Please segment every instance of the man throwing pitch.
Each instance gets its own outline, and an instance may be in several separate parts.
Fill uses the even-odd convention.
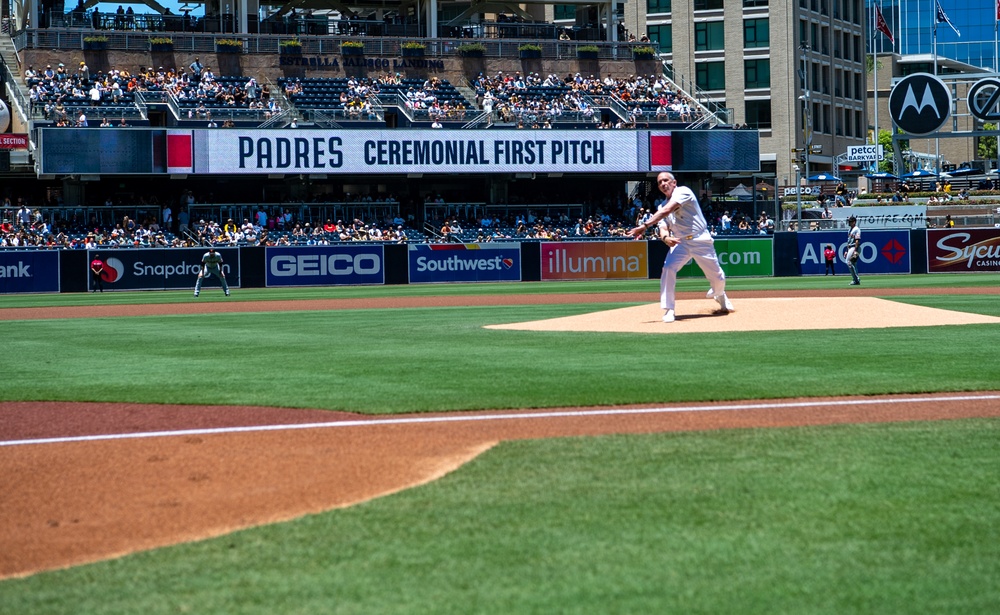
[[[718,262],[713,239],[694,193],[688,187],[678,186],[673,173],[661,172],[657,177],[657,186],[668,200],[649,218],[628,232],[636,239],[643,237],[647,230],[666,218],[670,228],[670,234],[662,239],[671,248],[663,264],[660,285],[661,308],[665,310],[663,321],[669,323],[675,321],[675,289],[677,272],[693,258],[711,284],[708,296],[716,300],[724,312],[736,311],[725,293],[725,275]]]
[[[230,296],[230,291],[222,268],[223,260],[221,255],[212,247],[202,258],[202,266],[199,271],[194,292],[195,297],[199,296],[203,278],[210,275],[214,275],[220,282],[226,296]]]

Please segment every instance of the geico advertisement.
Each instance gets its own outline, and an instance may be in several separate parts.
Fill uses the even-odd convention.
[[[927,237],[928,273],[954,272],[1000,272],[1000,229],[951,229],[928,229]]]
[[[769,238],[760,239],[716,239],[714,243],[719,263],[727,277],[750,277],[769,276],[773,275],[773,240]],[[703,273],[695,262],[691,261],[678,272],[678,277],[704,277]]]
[[[0,251],[0,293],[26,293],[59,292],[59,251]]]
[[[478,244],[474,243],[418,244],[409,244],[408,255],[409,279],[410,283],[455,282],[480,282],[521,281],[520,243],[495,242]]]
[[[106,290],[150,290],[194,288],[203,257],[208,248],[165,248],[161,249],[123,249],[89,251],[86,268],[80,274],[88,276],[88,286],[91,286],[89,264],[98,253],[105,264],[102,278]],[[239,287],[239,248],[216,248],[217,253],[223,258],[222,269],[230,287]],[[216,287],[220,283],[211,275],[203,284],[203,288]]]
[[[600,279],[644,279],[648,277],[648,256],[647,241],[618,241],[544,242],[541,245],[541,280]]]
[[[336,246],[272,247],[266,248],[266,286],[312,286],[384,284],[384,250],[382,245],[365,245],[359,246],[340,245]]]
[[[909,255],[910,249],[909,230],[861,230],[861,249],[857,265],[859,273],[877,274],[886,273],[910,273],[911,267]],[[825,273],[824,249],[831,244],[836,252],[834,268],[836,274],[849,274],[847,266],[843,259],[847,246],[848,230],[840,231],[817,231],[801,232],[797,234],[800,264],[800,274],[805,275],[821,275]]]

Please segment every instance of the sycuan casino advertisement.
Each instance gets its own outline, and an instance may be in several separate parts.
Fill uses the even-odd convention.
[[[597,241],[593,242],[544,242],[541,246],[541,280],[600,279],[644,279],[648,277],[648,245],[646,241],[628,241],[606,242]]]
[[[927,235],[928,273],[958,272],[1000,272],[1000,230],[987,228],[979,229],[929,229]]]

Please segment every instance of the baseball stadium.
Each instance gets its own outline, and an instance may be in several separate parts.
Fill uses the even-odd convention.
[[[4,136],[0,277],[3,392],[0,396],[0,604],[4,613],[993,613],[1000,609],[1000,497],[995,480],[1000,461],[1000,302],[1000,231],[987,190],[944,206],[852,195],[845,202],[824,179],[807,191],[780,183],[760,130],[740,126],[617,28],[612,5],[292,2],[280,5],[196,5],[205,16],[177,15],[148,0],[151,14],[38,3],[13,4],[0,43],[10,127]],[[666,322],[660,293],[683,210],[660,226],[645,221],[677,200],[657,183],[666,171],[689,194],[724,274],[724,296],[695,261],[676,271],[676,305]],[[657,100],[640,120],[621,96],[654,91],[682,103],[657,118]]]

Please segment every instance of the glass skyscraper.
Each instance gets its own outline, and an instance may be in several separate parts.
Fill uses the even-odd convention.
[[[997,58],[996,34],[997,0],[886,0],[878,4],[895,38],[895,51],[901,55],[934,54],[934,28],[936,21],[936,6],[938,1],[953,26],[959,31],[960,36],[946,23],[937,23],[936,55],[995,71]],[[890,52],[890,42],[881,34],[869,40],[869,52],[874,39],[876,51]],[[873,2],[867,1],[871,24],[875,24]]]

